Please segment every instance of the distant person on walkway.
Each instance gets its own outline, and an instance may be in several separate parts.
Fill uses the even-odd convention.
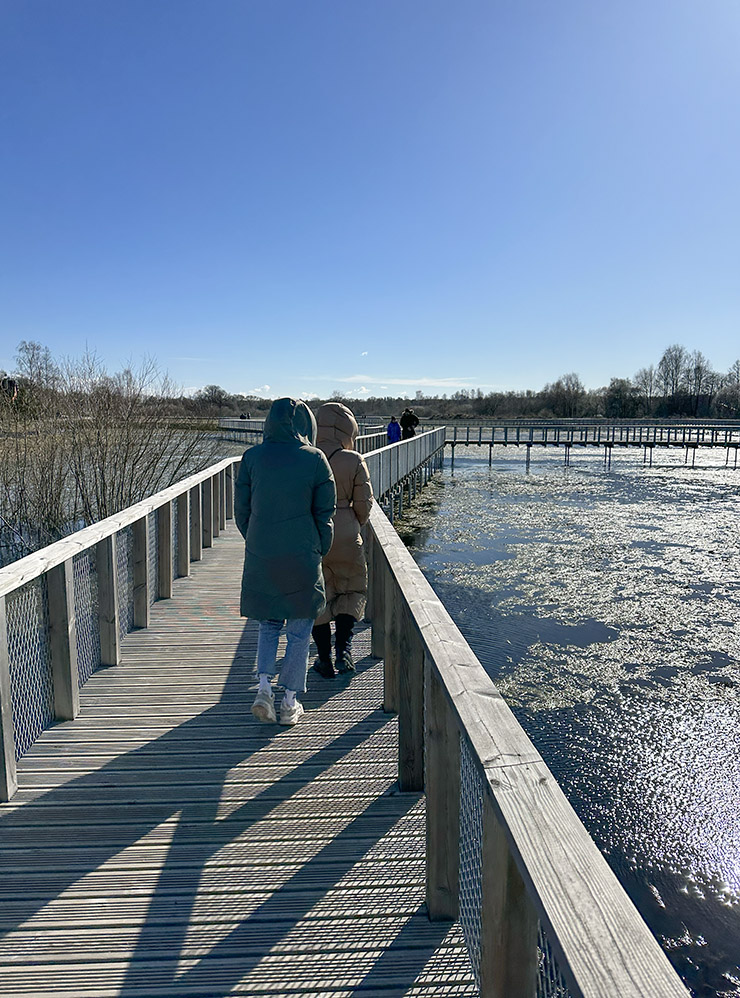
[[[397,442],[401,439],[401,427],[395,416],[393,415],[387,427],[387,436],[389,444]]]
[[[318,430],[317,443],[327,456],[333,472],[337,493],[337,507],[334,519],[334,540],[329,553],[324,556],[323,567],[326,589],[326,608],[317,618],[312,633],[319,655],[312,668],[324,678],[332,678],[338,673],[353,673],[355,668],[351,652],[352,633],[355,622],[364,616],[367,591],[367,568],[360,528],[367,522],[372,508],[373,496],[368,468],[364,459],[354,448],[358,427],[351,410],[342,404],[330,402],[320,406],[317,415]],[[332,661],[331,620],[335,621],[335,647],[336,669]]]
[[[401,416],[400,423],[402,431],[402,439],[407,439],[415,436],[415,427],[419,425],[419,419],[411,408],[406,407]]]
[[[315,619],[325,608],[326,598],[320,558],[328,552],[332,543],[336,492],[331,469],[324,453],[316,447],[316,422],[308,406],[301,401],[285,397],[274,401],[265,422],[263,443],[244,451],[235,488],[235,520],[246,541],[241,590],[241,615],[259,620],[257,659],[259,689],[251,711],[260,721],[277,722],[271,681],[275,673],[278,642],[282,627],[286,626],[287,645],[278,680],[285,690],[280,709],[280,724],[293,726],[305,711],[295,695],[305,692],[311,630]]]

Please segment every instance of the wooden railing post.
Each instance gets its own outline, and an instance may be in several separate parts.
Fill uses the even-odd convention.
[[[54,711],[56,717],[63,720],[73,720],[80,712],[76,625],[74,603],[73,563],[71,558],[47,571],[49,627],[49,643],[52,672]]]
[[[146,514],[132,524],[133,570],[133,623],[135,627],[146,629],[149,625],[150,604],[149,595],[149,518]]]
[[[201,484],[197,484],[190,489],[190,556],[192,561],[200,561],[202,557],[203,535],[202,506],[202,491]]]
[[[17,775],[10,675],[6,608],[6,596],[0,596],[0,801],[9,801],[17,789]]]
[[[213,544],[213,492],[212,479],[209,478],[203,481],[201,489],[202,497],[202,548],[210,548]]]
[[[383,708],[385,712],[396,712],[399,708],[399,675],[401,670],[400,653],[402,602],[402,597],[398,583],[388,566],[386,564],[384,579],[384,617],[385,621],[384,636],[384,685]]]
[[[234,464],[229,464],[225,470],[226,494],[226,519],[234,519]]]
[[[425,658],[425,781],[426,803],[426,899],[429,918],[434,921],[458,918],[459,870],[460,747],[458,728],[428,654]]]
[[[399,694],[397,704],[399,716],[399,787],[401,791],[420,791],[424,789],[424,648],[407,605],[403,603],[401,609],[397,665]]]
[[[210,480],[210,484],[212,492],[212,537],[215,538],[219,536],[220,532],[220,473],[216,473]]]
[[[189,492],[183,492],[176,498],[177,510],[177,576],[186,578],[190,573],[190,549]]]
[[[361,528],[361,532],[368,573],[368,584],[365,614],[364,620],[372,623],[374,610],[374,600],[373,557],[373,546],[375,542],[374,534],[369,523],[367,523]]]
[[[480,994],[486,998],[529,998],[536,993],[538,965],[538,919],[512,855],[505,834],[496,816],[490,795],[484,791],[482,816],[483,836],[481,860],[482,868]]]
[[[117,541],[116,534],[112,534],[96,543],[96,555],[98,582],[99,624],[100,635],[101,665],[118,665],[120,661],[120,651],[116,551]]]
[[[226,525],[226,469],[222,469],[219,473],[218,477],[219,497],[219,530],[224,530]]]
[[[157,566],[158,570],[157,591],[158,599],[168,599],[172,597],[173,557],[172,532],[172,502],[170,501],[159,507],[156,512],[157,518],[157,537],[158,557]]]
[[[371,560],[373,596],[373,612],[371,636],[371,656],[382,659],[384,653],[385,639],[385,589],[387,568],[380,543],[373,537]]]

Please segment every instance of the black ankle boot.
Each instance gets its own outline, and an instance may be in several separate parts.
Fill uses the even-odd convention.
[[[331,628],[329,623],[316,625],[312,628],[312,636],[316,645],[318,656],[312,667],[318,674],[325,678],[333,678],[337,674],[331,659]]]
[[[336,662],[337,670],[341,673],[354,672],[355,668],[351,652],[352,631],[354,626],[355,620],[351,614],[340,614],[335,618],[336,630],[335,640]]]

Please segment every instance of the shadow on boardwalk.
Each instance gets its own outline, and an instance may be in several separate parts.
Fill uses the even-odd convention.
[[[27,803],[0,809],[0,854],[4,871],[0,891],[0,994],[69,992],[130,997],[302,993],[339,995],[428,993],[420,977],[451,930],[449,924],[429,924],[422,910],[419,887],[419,797],[395,793],[387,760],[395,761],[395,724],[379,709],[378,664],[365,657],[351,685],[310,678],[307,716],[295,730],[257,724],[249,714],[257,629],[250,621],[243,627],[219,702],[156,738],[50,790],[20,793]],[[458,983],[434,994],[473,994],[457,946],[444,976]],[[272,780],[275,759],[283,773]]]

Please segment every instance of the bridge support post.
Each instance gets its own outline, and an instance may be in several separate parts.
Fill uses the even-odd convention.
[[[175,499],[177,506],[177,577],[187,577],[190,573],[190,553],[189,492],[184,492]]]
[[[400,631],[398,643],[399,652],[397,664],[398,692],[397,708],[399,715],[399,787],[401,791],[420,791],[424,789],[424,648],[420,637],[413,622],[407,605],[403,603],[400,609]]]
[[[455,920],[458,916],[459,870],[460,747],[458,728],[436,674],[430,657],[426,654],[424,663],[425,681],[425,788],[427,802],[426,813],[426,901],[430,920]]]
[[[386,568],[380,544],[374,536],[371,548],[371,567],[372,607],[371,656],[378,658],[383,658],[385,647],[385,602],[384,593]]]
[[[60,564],[47,572],[49,625],[49,638],[55,717],[64,720],[73,720],[80,712],[76,622],[75,618],[73,572],[72,558]]]
[[[213,546],[213,488],[211,479],[207,479],[201,483],[202,501],[202,548],[209,548]]]
[[[203,532],[202,517],[202,494],[201,485],[199,484],[190,489],[190,545],[191,561],[202,561]]]
[[[225,470],[226,494],[226,519],[234,519],[234,464],[230,464]]]
[[[226,484],[226,469],[222,469],[219,473],[218,477],[219,485],[219,530],[224,530],[226,525],[226,505],[227,501]]]
[[[157,540],[158,554],[157,565],[158,569],[157,590],[157,598],[162,599],[168,599],[172,597],[173,557],[172,532],[172,502],[167,502],[156,510],[157,520]]]
[[[0,596],[0,801],[9,801],[17,790],[17,772],[11,691],[6,608],[6,596]]]
[[[133,523],[132,527],[133,541],[133,622],[135,627],[146,629],[149,625],[149,615],[150,611],[148,570],[149,552],[149,517],[145,515]]]
[[[383,649],[384,667],[384,685],[383,708],[386,713],[399,711],[399,696],[400,674],[402,667],[401,645],[402,631],[401,615],[402,611],[400,592],[396,581],[388,567],[384,565],[384,621],[385,619]],[[400,751],[400,731],[399,733],[399,753]]]
[[[510,850],[505,834],[495,814],[490,794],[484,792],[483,805],[483,837],[481,863],[482,875],[480,980],[480,994],[486,998],[523,998],[536,994],[538,963],[537,935],[538,931],[538,919]]]
[[[221,504],[220,473],[216,473],[211,479],[209,483],[212,493],[212,537],[215,538],[220,535],[220,510]]]
[[[104,538],[96,544],[96,553],[98,584],[99,623],[100,637],[101,665],[118,665],[120,660],[119,615],[118,608],[116,534]]]

